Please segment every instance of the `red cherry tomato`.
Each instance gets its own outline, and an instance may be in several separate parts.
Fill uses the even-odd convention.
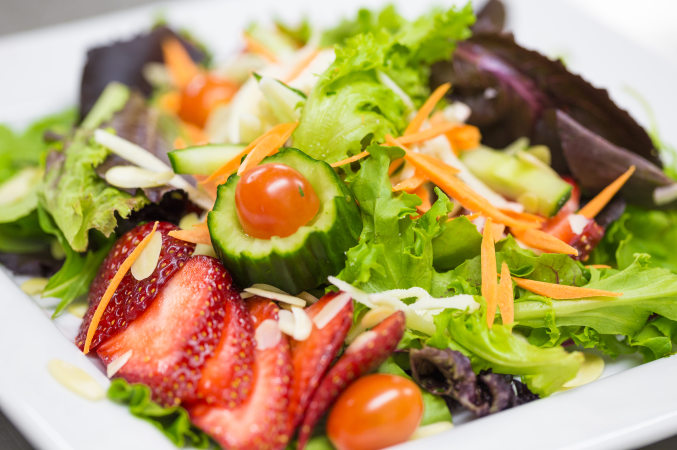
[[[360,378],[352,384],[339,396],[328,417],[327,428],[328,437],[338,450],[373,450],[397,444],[406,441],[418,427],[423,414],[423,401],[419,388],[412,381],[399,376],[383,374],[374,374]]]
[[[312,186],[304,176],[293,168],[282,164],[271,163],[257,166],[245,172],[241,177],[236,187],[235,198],[238,217],[245,233],[255,238],[268,239],[274,236],[285,237],[290,235],[313,219],[319,210],[320,203],[316,193]]]
[[[180,101],[179,116],[185,121],[200,127],[204,127],[207,119],[212,110],[217,106],[228,102],[237,90],[237,86],[228,80],[205,74],[198,74],[191,81],[182,91]]]

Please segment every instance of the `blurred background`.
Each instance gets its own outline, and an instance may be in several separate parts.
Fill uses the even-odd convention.
[[[566,0],[612,29],[625,35],[643,46],[649,51],[656,53],[677,67],[677,29],[674,24],[677,19],[677,0],[647,0],[640,2],[636,0]],[[65,2],[37,0],[0,0],[0,36],[23,32],[48,26],[70,22],[106,13],[149,4],[157,2],[153,0],[112,0],[104,2],[93,0],[69,0]],[[32,448],[0,411],[0,450],[28,450]],[[677,436],[644,448],[651,450],[673,449],[677,448]],[[571,32],[576,34],[576,23],[571,23]],[[241,0],[223,0],[227,1],[243,1]]]

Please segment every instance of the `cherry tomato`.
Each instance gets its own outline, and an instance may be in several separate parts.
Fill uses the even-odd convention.
[[[360,378],[352,384],[339,396],[328,417],[327,428],[328,437],[338,450],[374,450],[406,441],[417,428],[423,415],[423,400],[419,389],[414,382],[399,376],[384,374],[374,374]]]
[[[198,74],[191,81],[182,91],[180,101],[179,116],[185,121],[200,127],[204,127],[207,119],[212,110],[217,106],[228,102],[237,90],[237,86],[228,80],[205,74]]]
[[[236,187],[235,198],[238,217],[245,233],[255,238],[268,239],[274,236],[285,237],[290,235],[313,219],[319,210],[320,203],[316,193],[312,186],[304,176],[293,168],[282,164],[271,163],[257,166],[243,173]]]

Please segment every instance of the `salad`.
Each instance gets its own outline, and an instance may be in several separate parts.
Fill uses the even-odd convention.
[[[34,276],[22,286],[29,293],[60,299],[53,315],[76,314],[83,318],[74,345],[101,362],[112,381],[107,396],[160,429],[179,447],[377,449],[449,429],[460,411],[480,418],[579,386],[600,377],[606,358],[638,353],[646,362],[672,354],[677,337],[676,154],[597,88],[556,61],[520,46],[504,28],[505,11],[500,1],[492,0],[475,14],[470,7],[435,9],[415,20],[404,19],[393,7],[361,12],[329,29],[317,30],[308,23],[252,23],[243,33],[243,50],[224,63],[213,61],[205,44],[162,23],[142,35],[88,51],[78,108],[44,118],[21,134],[0,126],[0,261],[14,272]]]

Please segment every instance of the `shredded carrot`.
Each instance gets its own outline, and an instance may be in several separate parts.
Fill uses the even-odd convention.
[[[287,142],[298,125],[298,121],[290,123],[278,124],[266,133],[264,138],[249,152],[237,171],[238,175],[256,166],[266,157],[274,153]]]
[[[93,315],[87,331],[83,352],[87,354],[90,349],[92,339],[105,310],[117,288],[124,277],[150,241],[158,226],[158,222],[156,220],[151,232],[147,234],[127,257],[120,266],[108,285]]]
[[[231,174],[237,171],[243,158],[251,152],[270,135],[279,135],[281,127],[287,126],[291,124],[282,124],[275,127],[257,138],[253,141],[238,154],[215,171],[210,176],[206,178],[202,184],[205,189],[210,190],[212,187],[215,192],[215,187],[226,181]]]
[[[466,217],[469,221],[473,221],[480,217],[482,215],[479,213],[474,213],[463,216],[464,217]]]
[[[445,134],[453,150],[457,155],[465,151],[473,150],[479,147],[481,139],[481,135],[479,129],[473,125],[464,124],[451,130]]]
[[[423,183],[428,180],[424,177],[416,173],[411,177],[403,180],[396,184],[392,189],[394,191],[401,191],[412,192],[418,189]]]
[[[364,151],[362,152],[357,154],[339,161],[329,164],[334,168],[349,164],[359,160],[369,155],[369,151]]]
[[[514,322],[514,297],[513,286],[509,268],[506,262],[504,261],[501,268],[501,279],[499,283],[497,293],[498,301],[498,305],[504,325],[508,325]]]
[[[398,139],[403,145],[414,144],[429,140],[446,133],[455,128],[459,127],[459,125],[451,122],[446,122],[434,125],[424,130],[408,134],[398,138]]]
[[[622,293],[572,286],[550,283],[519,278],[513,278],[516,284],[522,288],[536,294],[555,299],[577,299],[591,297],[620,297]]]
[[[320,50],[318,48],[314,48],[311,52],[308,53],[305,57],[298,61],[298,62],[285,77],[283,81],[287,83],[297,78],[310,64],[317,56]]]
[[[242,34],[246,44],[246,47],[250,52],[258,54],[273,63],[278,62],[277,56],[269,49],[260,42],[247,33],[246,32]]]
[[[177,88],[181,89],[188,85],[193,78],[200,73],[200,68],[194,62],[181,42],[174,38],[170,38],[163,41],[162,48],[164,61],[173,81]]]
[[[417,210],[419,214],[423,214],[429,210],[432,206],[431,202],[430,193],[428,189],[423,185],[422,185],[412,192],[412,193],[418,196],[422,201],[421,205],[417,206]]]
[[[506,227],[504,224],[498,223],[493,223],[491,227],[491,230],[494,237],[494,241],[497,242],[501,240]]]
[[[209,140],[204,131],[200,128],[190,123],[185,122],[181,121],[181,128],[190,141],[192,145],[201,145],[208,144]]]
[[[500,211],[508,216],[520,221],[529,222],[533,222],[541,224],[547,220],[542,217],[537,215],[524,212],[519,212],[506,208],[499,208]]]
[[[636,168],[633,164],[629,169],[605,188],[595,197],[582,208],[577,213],[589,219],[593,219],[611,200],[615,195],[623,186],[633,174]]]
[[[404,158],[398,158],[394,160],[393,160],[390,165],[388,171],[388,175],[392,175],[395,172],[401,167],[403,166],[404,162]]]
[[[595,264],[591,265],[586,265],[585,268],[604,269],[612,269],[612,267],[608,265],[602,264]]]
[[[485,224],[481,246],[481,293],[487,303],[487,323],[489,328],[492,328],[495,316],[497,304],[497,295],[496,297],[497,285],[496,258],[492,228],[492,219],[488,217]]]
[[[554,236],[543,231],[533,228],[524,229],[514,228],[510,230],[514,236],[525,244],[533,248],[550,253],[556,253],[574,255],[578,255],[578,250]]]
[[[198,244],[206,244],[211,245],[211,238],[207,224],[203,222],[195,225],[189,229],[185,229],[173,230],[168,233],[170,236],[183,241]]]
[[[180,95],[178,91],[170,91],[161,95],[158,99],[158,104],[159,108],[172,113],[177,114],[180,108],[181,99]]]
[[[424,122],[428,117],[437,104],[451,87],[450,83],[444,83],[437,88],[424,103],[406,128],[404,134],[405,136],[419,131]]]
[[[405,158],[410,163],[422,174],[461,204],[465,208],[471,211],[480,212],[484,215],[491,218],[496,221],[511,227],[522,228],[533,228],[539,226],[533,222],[527,222],[514,219],[501,212],[483,197],[474,191],[454,175],[458,170],[431,156],[409,151],[405,149],[407,152]],[[397,146],[397,139],[391,139]]]

